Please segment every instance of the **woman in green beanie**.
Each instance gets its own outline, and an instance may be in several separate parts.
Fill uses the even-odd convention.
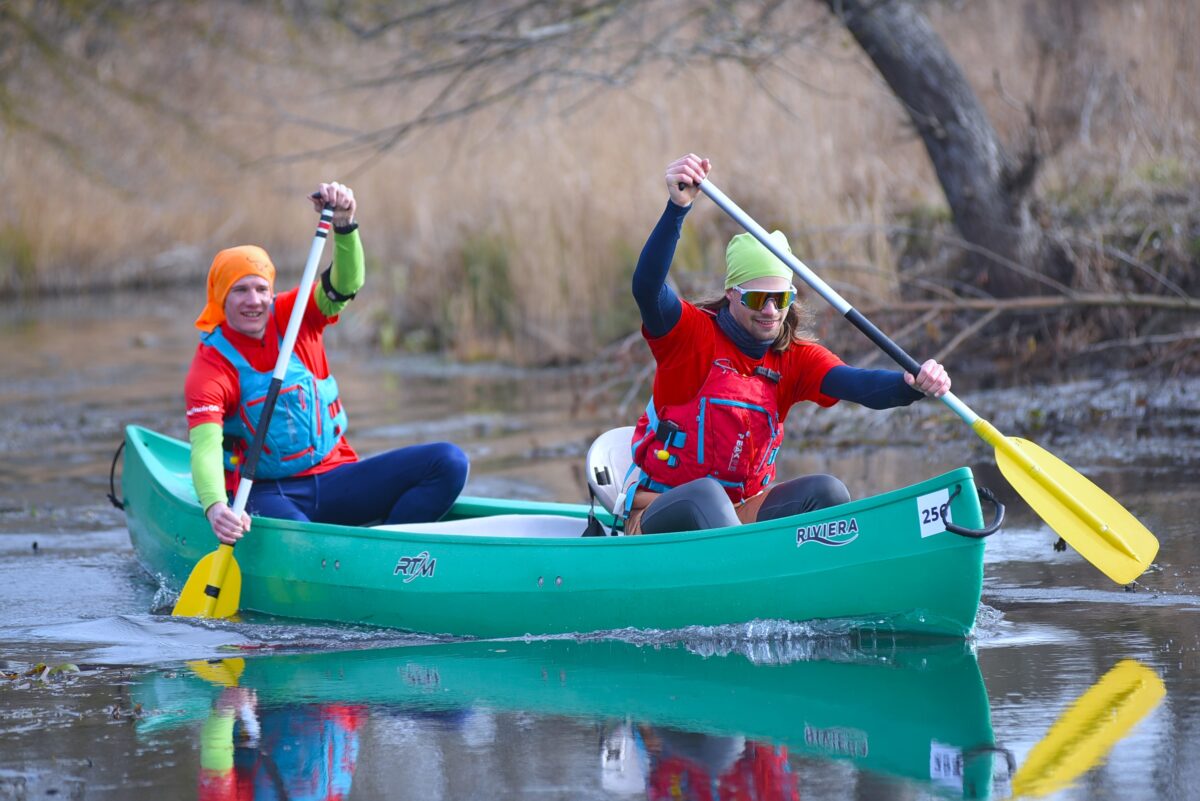
[[[665,282],[684,220],[711,166],[709,161],[689,153],[669,165],[665,177],[670,201],[643,248],[633,279],[633,293],[642,317],[643,334],[657,363],[652,396],[632,438],[638,488],[626,494],[626,534],[711,528],[777,518],[850,501],[845,484],[830,475],[812,475],[775,483],[775,463],[783,438],[783,422],[794,403],[808,401],[827,408],[842,399],[880,410],[909,404],[927,395],[941,396],[952,384],[943,366],[929,359],[916,376],[890,370],[866,370],[845,365],[837,356],[813,340],[788,267],[749,234],[738,234],[727,244],[724,292],[694,304],[680,299]],[[785,235],[775,230],[770,237],[790,252]]]

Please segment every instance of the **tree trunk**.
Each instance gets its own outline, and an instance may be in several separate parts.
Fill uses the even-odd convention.
[[[1037,157],[1032,153],[1019,165],[1006,153],[967,80],[927,20],[909,0],[825,0],[879,70],[921,136],[947,198],[956,227],[967,241],[993,256],[971,254],[973,279],[995,297],[1034,294],[1045,289],[1042,283],[1013,267],[1038,272],[1054,267],[1046,237],[1032,216],[1030,187],[1037,169]]]

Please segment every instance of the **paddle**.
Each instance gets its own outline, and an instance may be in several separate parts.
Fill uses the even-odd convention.
[[[1165,686],[1157,674],[1135,659],[1124,659],[1116,665],[1060,715],[1043,739],[1032,748],[1020,770],[1012,777],[1013,796],[1044,796],[1064,788],[1096,764],[1147,714],[1156,707],[1166,693]]]
[[[1029,441],[1005,436],[950,392],[939,398],[984,441],[993,446],[1001,472],[1036,513],[1082,555],[1118,584],[1127,584],[1143,573],[1159,551],[1156,537],[1110,496],[1057,457]],[[771,242],[766,231],[706,178],[698,187],[806,283],[906,371],[916,376],[921,365],[875,326],[797,258]]]
[[[186,663],[198,676],[214,685],[224,687],[235,687],[239,685],[240,677],[244,671],[245,660],[239,657],[208,660],[193,660]]]
[[[332,222],[332,205],[326,204],[322,210],[295,302],[280,350],[253,441],[241,471],[232,511],[239,519],[244,511],[270,422],[315,279],[318,265]],[[174,616],[227,617],[237,612],[240,599],[241,573],[233,554],[233,546],[222,542],[217,549],[200,560],[191,573],[172,612]]]

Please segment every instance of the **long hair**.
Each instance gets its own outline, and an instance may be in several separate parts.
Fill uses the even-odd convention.
[[[778,334],[769,348],[779,352],[785,352],[793,343],[804,342],[817,342],[813,327],[814,315],[798,294],[788,309]],[[731,303],[723,291],[720,295],[706,296],[694,302],[696,307],[716,313]]]

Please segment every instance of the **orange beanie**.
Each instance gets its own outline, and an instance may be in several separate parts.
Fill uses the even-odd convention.
[[[273,286],[275,275],[275,268],[265,250],[258,246],[246,245],[226,249],[219,252],[212,263],[207,280],[207,303],[194,325],[202,331],[211,332],[225,320],[224,303],[232,286],[246,276],[255,275],[263,277]]]

